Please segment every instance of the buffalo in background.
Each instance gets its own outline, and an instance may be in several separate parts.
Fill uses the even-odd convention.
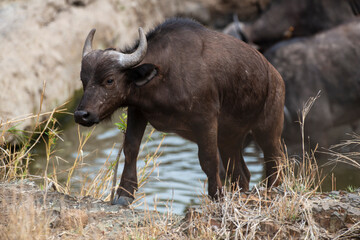
[[[360,115],[360,19],[360,0],[339,1],[335,0],[300,1],[296,0],[274,0],[266,12],[252,23],[243,23],[236,20],[226,28],[224,32],[250,43],[255,44],[263,51],[266,58],[275,66],[282,76],[286,84],[285,123],[283,135],[286,144],[295,146],[301,142],[301,137],[299,123],[299,113],[308,99],[317,95],[320,90],[320,95],[306,119],[305,126],[305,136],[310,138],[311,148],[318,144],[323,147],[328,147],[346,138],[345,133],[356,131]]]
[[[319,142],[321,146],[327,146],[338,143],[345,136],[337,136],[336,132],[337,128],[341,127],[339,133],[344,134],[344,125],[350,126],[345,131],[355,131],[356,122],[360,117],[360,19],[318,34],[312,37],[298,38],[281,42],[277,44],[265,52],[265,57],[271,62],[284,78],[286,83],[286,100],[285,105],[288,111],[286,117],[285,126],[283,134],[286,143],[300,143],[301,137],[298,121],[298,113],[302,108],[303,104],[311,97],[313,97],[321,90],[320,97],[315,103],[309,115],[307,116],[305,126],[305,136],[310,136],[311,143],[315,144]]]
[[[309,36],[322,31],[330,29],[341,24],[355,19],[360,13],[360,0],[285,0],[273,0],[267,10],[256,20],[250,23],[246,23],[235,21],[226,28],[223,32],[239,38],[246,42],[258,45],[262,50],[266,50],[270,46],[282,40],[295,37]]]

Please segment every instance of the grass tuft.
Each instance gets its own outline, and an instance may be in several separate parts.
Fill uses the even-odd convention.
[[[23,196],[18,199],[14,196],[11,202],[4,201],[5,197],[2,196],[1,206],[0,223],[0,239],[17,239],[21,240],[30,239],[49,239],[51,231],[50,228],[50,216],[43,210],[39,204],[36,204],[34,200],[31,196],[26,198]],[[9,194],[7,193],[0,193],[1,194]]]

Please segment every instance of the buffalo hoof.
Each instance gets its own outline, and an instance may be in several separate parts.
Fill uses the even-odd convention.
[[[128,206],[134,201],[134,199],[129,197],[121,196],[115,196],[111,204],[113,205]]]

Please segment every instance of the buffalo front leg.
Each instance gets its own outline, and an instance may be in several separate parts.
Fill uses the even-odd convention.
[[[145,129],[147,122],[141,113],[135,108],[129,107],[128,110],[127,127],[125,135],[124,146],[125,163],[119,187],[116,195],[112,204],[117,204],[126,206],[132,203],[134,199],[134,194],[138,187],[137,176],[136,163],[140,145]]]
[[[208,177],[208,194],[212,199],[216,199],[222,195],[222,186],[219,174],[219,157],[217,145],[217,123],[206,126],[199,126],[196,131],[198,148],[199,149],[198,153],[200,164],[202,169]]]

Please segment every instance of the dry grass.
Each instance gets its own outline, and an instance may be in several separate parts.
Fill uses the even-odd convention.
[[[3,195],[1,199],[0,206],[1,211],[0,218],[0,239],[8,240],[13,239],[25,240],[26,239],[48,239],[50,235],[50,218],[42,208],[37,204],[35,202],[32,196],[28,197],[18,197],[14,196],[7,199],[12,199],[12,202],[7,202],[4,194],[10,194],[8,193],[0,193],[0,196]]]
[[[11,144],[4,142],[0,147],[0,180],[5,181],[9,181],[20,178],[26,178],[30,177],[28,169],[29,169],[29,163],[33,160],[31,150],[44,139],[46,145],[47,156],[47,160],[49,160],[50,156],[53,152],[53,148],[55,143],[55,139],[59,137],[57,131],[57,122],[53,115],[62,113],[66,115],[66,110],[61,106],[47,113],[28,116],[22,119],[24,121],[30,118],[36,119],[36,123],[31,131],[21,131],[16,129],[16,125],[14,126],[14,122],[18,123],[19,119],[14,121],[10,120],[0,125],[1,134],[0,138],[4,140],[6,135],[11,134],[17,138],[19,142],[17,145]],[[47,118],[40,122],[40,116]]]
[[[332,146],[329,150],[324,153],[326,153],[331,156],[332,163],[344,163],[354,167],[355,168],[360,169],[360,152],[358,151],[360,146],[360,135],[355,133],[354,133],[350,135],[351,139],[345,141],[339,144]],[[347,149],[344,153],[343,149]]]
[[[311,198],[319,187],[321,182],[316,161],[313,154],[302,161],[299,161],[294,158],[290,159],[284,153],[284,157],[280,159],[280,176],[282,184],[271,191],[267,190],[265,181],[258,186],[255,186],[250,194],[242,193],[238,190],[234,192],[226,192],[224,198],[218,202],[209,201],[204,195],[200,209],[192,213],[191,221],[189,221],[188,232],[192,238],[199,239],[206,237],[206,239],[288,239],[296,238],[318,239],[322,236],[322,232],[317,225],[312,217]]]
[[[306,236],[311,239],[318,239],[322,236],[320,231],[312,218],[311,202],[311,198],[315,193],[317,186],[311,179],[304,176],[304,172],[309,173],[313,176],[318,174],[313,162],[299,163],[289,159],[283,162],[280,175],[283,181],[282,185],[269,192],[265,187],[265,183],[260,184],[260,187],[255,186],[251,194],[246,194],[239,191],[231,192],[226,192],[224,198],[219,202],[209,201],[204,195],[201,207],[200,214],[193,213],[193,216],[188,227],[192,237],[196,238],[200,238],[205,235],[207,238],[236,239],[255,239],[259,238],[272,239],[281,239],[298,238],[301,236]],[[306,171],[302,168],[307,165]]]

